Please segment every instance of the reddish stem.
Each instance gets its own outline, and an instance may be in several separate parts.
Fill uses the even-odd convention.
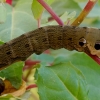
[[[47,50],[42,53],[49,54],[52,52],[50,50]]]
[[[80,14],[75,20],[72,24],[73,26],[77,26],[81,24],[82,22],[92,9],[93,8],[95,4],[98,0],[89,0],[85,7]]]
[[[12,5],[12,0],[6,0],[6,4],[7,3],[11,5]]]
[[[37,88],[37,85],[36,84],[32,84],[28,86],[27,85],[26,90],[33,88]]]
[[[100,57],[99,59],[96,55],[86,54],[88,55],[100,65]]]
[[[85,11],[90,12],[94,6],[95,4],[98,0],[89,0],[87,4],[84,9]]]
[[[26,81],[27,83],[28,78],[31,73],[33,68],[32,69],[32,65],[29,70],[28,71],[28,72],[24,78],[23,76],[24,81]]]
[[[37,20],[38,22],[38,28],[40,28],[41,24],[41,18]]]
[[[57,22],[59,25],[64,25],[62,21],[59,17],[57,14],[56,16],[56,14],[46,2],[42,0],[36,0],[46,9]]]
[[[25,67],[22,69],[25,70],[31,68],[32,66],[38,63],[40,63],[40,61],[36,61],[28,60],[26,61],[25,62]]]
[[[36,61],[28,60],[25,62],[25,65],[23,69],[24,70],[29,69],[28,72],[24,78],[23,76],[23,78],[26,82],[28,78],[31,73],[32,69],[33,69],[33,65],[37,65],[35,64],[40,63],[40,61]]]
[[[39,18],[38,20],[37,18],[38,24],[38,28],[41,27],[41,22],[42,12],[41,15]]]
[[[69,25],[70,24],[70,20],[68,20],[66,25]]]

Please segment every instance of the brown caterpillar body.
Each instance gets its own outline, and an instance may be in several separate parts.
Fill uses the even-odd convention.
[[[100,57],[100,49],[99,51],[100,45],[100,31],[99,29],[83,27],[64,26],[62,26],[56,25],[54,26],[50,26],[42,27],[33,31],[29,32],[18,37],[6,43],[1,46],[0,47],[0,68],[2,68],[11,64],[17,61],[23,61],[27,58],[33,53],[40,54],[44,51],[50,48],[55,50],[56,49],[64,48],[69,50],[73,50],[89,52],[92,54],[96,55]],[[98,50],[94,49],[97,48]]]

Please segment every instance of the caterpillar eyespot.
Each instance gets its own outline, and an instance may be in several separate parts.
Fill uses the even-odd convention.
[[[39,54],[40,54],[44,51],[50,48],[55,50],[57,49],[64,48],[70,50],[75,50],[83,52],[89,52],[94,55],[98,55],[96,56],[100,57],[100,44],[97,43],[97,41],[100,41],[100,30],[95,28],[80,27],[66,26],[52,25],[54,26],[48,26],[42,27],[30,32],[24,34],[6,43],[1,46],[0,47],[0,68],[4,68],[4,67],[9,65],[17,61],[22,61],[27,59],[30,55],[34,53]]]
[[[81,46],[85,46],[83,45],[86,44],[86,40],[83,38],[82,37],[79,41],[79,45]]]
[[[100,50],[100,43],[95,43],[94,47],[96,50]]]

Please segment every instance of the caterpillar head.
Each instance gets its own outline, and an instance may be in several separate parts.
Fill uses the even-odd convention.
[[[100,59],[100,30],[98,29],[93,28],[89,28],[88,31],[87,35],[86,36],[87,46],[89,50],[92,55],[97,55]]]
[[[78,27],[75,28],[76,32],[76,37],[73,39],[75,44],[74,43],[74,48],[75,46],[76,50],[81,51],[86,51],[84,52],[89,53],[93,55],[97,55],[100,59],[100,30],[95,28],[91,28],[83,27],[80,28]]]

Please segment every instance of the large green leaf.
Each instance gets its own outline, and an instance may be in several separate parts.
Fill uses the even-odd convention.
[[[88,100],[88,89],[86,81],[84,77],[80,71],[76,68],[69,62],[67,63],[59,63],[52,66],[44,67],[46,66],[41,66],[38,70],[38,75],[37,84],[39,89],[38,90],[40,98],[40,100]]]
[[[52,100],[57,100],[55,99],[60,98],[60,100],[63,100],[63,96],[64,98],[64,100],[87,100],[87,99],[92,100],[99,100],[100,96],[99,94],[100,90],[100,65],[99,65],[88,56],[84,53],[80,53],[75,51],[68,51],[64,49],[60,49],[62,50],[53,50],[51,55],[55,57],[55,59],[53,63],[52,62],[53,66],[46,66],[42,64],[42,66],[36,71],[36,75],[35,75],[37,82],[40,98],[40,100],[51,100],[50,98],[54,98]],[[74,95],[77,99],[69,99],[67,98],[69,96],[70,98],[70,95],[74,93],[72,92],[75,92],[78,91],[78,92],[80,96],[82,92],[84,94],[86,94],[81,96],[83,96],[81,99],[77,98],[79,97]],[[83,84],[81,88],[84,90],[80,90],[82,91],[74,90],[78,88],[75,84],[74,82],[75,82],[79,81],[78,77],[81,77],[80,83],[84,81],[84,86]],[[66,98],[65,93],[64,95],[65,91],[62,96],[61,92],[63,92],[62,86],[66,83],[68,85],[64,88],[66,91],[66,87],[71,91],[70,92],[71,94],[66,94],[67,95],[68,95]],[[72,63],[67,63],[70,61]],[[85,96],[86,97],[85,99],[83,98]],[[44,60],[45,58],[44,56],[44,58],[42,57]],[[65,78],[66,80],[66,81],[64,80]],[[60,83],[61,81],[62,83],[62,84]],[[60,88],[61,90],[61,91],[59,90]],[[68,75],[69,72],[69,77]],[[76,76],[77,73],[77,78]],[[76,71],[76,75],[75,73]],[[84,89],[86,89],[85,91]],[[60,91],[60,95],[59,93]]]
[[[22,34],[35,29],[37,27],[36,22],[36,21],[33,17],[31,10],[31,6],[32,0],[26,1],[28,0],[19,0],[19,1],[13,9],[10,5],[5,4],[5,6],[7,13],[7,18],[5,23],[1,24],[0,25],[0,39],[6,42],[7,41],[8,41]]]
[[[13,84],[11,85],[18,89],[21,85],[22,83],[22,73],[23,75],[22,71],[24,64],[23,62],[19,62],[15,63],[9,66],[9,67],[5,69],[0,71],[0,77],[3,77],[8,80]]]
[[[54,62],[54,64],[57,64],[61,62],[64,63],[62,62],[67,62],[69,61],[77,68],[81,71],[85,78],[87,82],[89,91],[88,94],[88,95],[90,99],[91,100],[99,100],[100,96],[98,93],[100,92],[100,65],[99,65],[88,56],[86,54],[77,52],[75,51],[71,52],[64,49],[60,49],[62,50],[54,51],[51,53],[56,56],[56,58]]]

